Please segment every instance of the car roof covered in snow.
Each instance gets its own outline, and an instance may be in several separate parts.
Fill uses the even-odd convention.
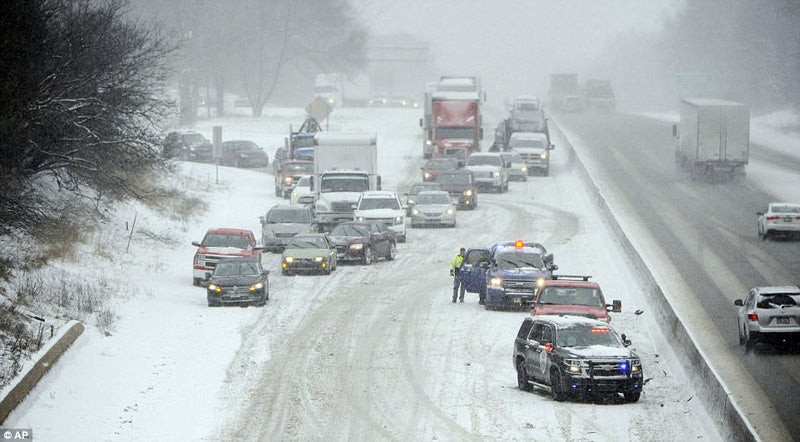
[[[315,134],[315,141],[317,145],[343,146],[352,145],[371,145],[376,144],[376,133],[349,133],[345,132],[337,133],[324,132]]]

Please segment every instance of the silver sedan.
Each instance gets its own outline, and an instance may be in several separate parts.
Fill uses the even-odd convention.
[[[415,205],[411,212],[411,217],[412,227],[416,227],[425,225],[434,226],[445,226],[456,227],[456,207],[451,200],[448,192],[444,191],[423,191],[418,194],[415,200]]]

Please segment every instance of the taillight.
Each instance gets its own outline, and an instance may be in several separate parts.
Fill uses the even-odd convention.
[[[755,313],[749,313],[751,314],[747,314],[747,319],[751,321],[758,321],[758,315]]]
[[[765,219],[770,221],[779,219],[779,217],[777,216],[767,216]]]

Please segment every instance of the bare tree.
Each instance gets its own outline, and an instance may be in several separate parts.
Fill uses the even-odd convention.
[[[2,58],[9,69],[5,81],[25,88],[4,89],[0,131],[0,173],[5,181],[0,191],[0,234],[34,230],[63,215],[56,210],[52,192],[66,192],[67,198],[92,198],[96,207],[101,201],[141,196],[149,189],[142,177],[156,170],[164,170],[167,166],[162,159],[158,124],[168,111],[168,103],[162,99],[167,73],[165,62],[171,49],[153,28],[124,20],[126,6],[120,1],[95,2],[88,0],[11,0],[3,20],[13,23],[0,23],[0,27],[8,32],[20,27],[34,31],[16,33],[4,42]]]

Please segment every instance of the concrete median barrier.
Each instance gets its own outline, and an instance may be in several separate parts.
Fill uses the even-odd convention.
[[[39,354],[39,358],[31,365],[18,382],[0,401],[0,424],[4,423],[12,411],[18,406],[55,364],[58,360],[84,331],[84,325],[78,321],[71,321],[64,326],[59,336],[50,341]]]

